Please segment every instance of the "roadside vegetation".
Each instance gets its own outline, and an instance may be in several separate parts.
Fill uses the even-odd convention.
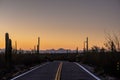
[[[106,75],[107,75],[120,78],[119,74],[120,76],[120,52],[116,52],[114,53],[110,52],[106,52],[104,53],[86,53],[83,55],[81,55],[77,56],[77,61],[81,63],[86,64],[94,68],[94,72],[101,76],[106,77]]]
[[[11,66],[10,70],[6,69],[5,61],[4,56],[5,56],[4,54],[0,54],[0,79],[3,80],[1,79],[5,80],[17,75],[25,71],[30,69],[30,67],[32,67],[36,65],[38,65],[45,62],[49,61],[62,60],[66,61],[75,62],[75,61],[78,62],[89,65],[90,66],[94,67],[94,71],[99,75],[105,76],[108,75],[116,77],[119,77],[120,72],[119,68],[118,64],[119,66],[118,62],[120,62],[120,52],[110,53],[112,52],[98,53],[94,53],[91,52],[87,53],[71,53],[55,54],[29,54],[31,53],[23,54],[12,54],[12,68]]]
[[[88,46],[89,41],[87,36],[86,41],[84,41],[84,45],[83,52],[79,52],[78,50],[78,46],[75,53],[56,53],[52,54],[48,53],[40,54],[39,51],[39,44],[40,38],[38,37],[37,51],[33,53],[31,52],[25,53],[22,51],[19,53],[17,53],[17,45],[15,49],[12,49],[12,41],[9,37],[9,35],[7,32],[5,35],[5,53],[1,53],[0,56],[0,80],[7,80],[26,71],[30,69],[30,68],[34,66],[39,65],[45,62],[58,60],[62,61],[63,59],[64,61],[77,62],[82,63],[93,67],[94,68],[94,72],[98,74],[99,75],[105,76],[108,75],[113,76],[119,78],[120,78],[120,46],[119,39],[115,34],[112,38],[109,34],[106,38],[106,42],[104,44],[106,48],[106,49],[102,47],[102,48],[95,46],[91,47],[91,49],[88,49],[89,44]]]

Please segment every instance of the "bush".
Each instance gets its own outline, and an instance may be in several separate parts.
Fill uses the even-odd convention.
[[[113,75],[119,77],[120,71],[120,70],[117,70],[117,62],[119,62],[120,64],[120,53],[116,52],[116,53],[105,52],[107,53],[87,53],[83,56],[82,57],[81,62],[82,62],[86,64],[94,66],[96,69],[96,70],[100,69],[100,70],[104,69],[103,70],[106,74]]]

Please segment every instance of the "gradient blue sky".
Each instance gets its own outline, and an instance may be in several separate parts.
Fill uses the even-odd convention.
[[[79,49],[83,49],[83,43],[85,39],[88,35],[90,47],[94,45],[103,46],[103,44],[105,40],[105,32],[112,34],[114,33],[118,35],[120,35],[120,0],[1,0],[0,3],[0,47],[4,49],[4,36],[5,32],[9,33],[13,41],[13,46],[15,41],[19,42],[18,43],[18,48],[27,49],[33,48],[37,43],[37,37],[40,36],[41,38],[41,49],[48,49],[53,48],[57,49],[62,47],[65,48],[75,49],[78,45]]]

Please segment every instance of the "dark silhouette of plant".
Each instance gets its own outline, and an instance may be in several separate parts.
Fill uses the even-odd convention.
[[[12,62],[11,64],[12,58],[12,42],[10,38],[9,40],[9,34],[7,32],[5,35],[5,56],[6,66],[8,69],[11,68]]]
[[[88,52],[88,37],[87,37],[83,44],[83,49],[84,53],[87,52]]]
[[[107,34],[105,38],[106,39],[106,43],[104,43],[105,47],[109,48],[107,49],[110,50],[112,52],[119,51],[120,50],[119,45],[119,38],[115,35],[111,36],[110,34]]]
[[[76,49],[76,53],[78,53],[78,46]]]
[[[37,54],[39,54],[39,50],[40,44],[40,37],[38,37],[38,41],[37,48]]]
[[[17,41],[15,41],[15,53],[17,53]]]
[[[86,39],[86,50],[88,53],[88,36]]]
[[[94,46],[91,48],[92,52],[97,52],[95,53],[100,52],[100,48],[98,46]]]
[[[120,41],[118,36],[114,34],[114,40],[113,40],[116,46],[117,51],[120,51]]]
[[[113,54],[110,53],[112,52],[107,52],[101,53],[103,52],[99,52],[95,53],[97,52],[93,52],[91,53],[87,53],[83,55],[81,55],[79,56],[79,60],[77,61],[81,61],[81,62],[94,67],[95,68],[95,72],[98,72],[100,75],[105,74],[113,75],[117,77],[120,77],[119,74],[120,74],[120,70],[118,70],[117,63],[120,63],[120,52],[116,52]]]
[[[87,41],[84,41],[83,46],[83,51],[85,54],[85,42]]]

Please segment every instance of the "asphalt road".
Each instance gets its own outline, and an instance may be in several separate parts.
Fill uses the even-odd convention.
[[[54,80],[55,78],[56,73],[58,68],[59,62],[49,62],[49,63],[42,66],[38,68],[37,69],[30,72],[22,76],[17,78],[18,79],[12,79],[15,80]]]
[[[98,80],[100,79],[96,79],[92,76],[86,71],[80,67],[80,66],[75,63],[71,62],[67,62],[63,61],[64,62],[57,61],[53,61],[55,62],[49,62],[46,64],[39,67],[34,70],[28,72],[24,74],[23,72],[23,74],[16,77],[10,80]]]
[[[84,71],[84,70],[74,63],[66,62],[64,62],[63,65],[61,75],[61,80],[97,80],[91,76],[91,75]]]

